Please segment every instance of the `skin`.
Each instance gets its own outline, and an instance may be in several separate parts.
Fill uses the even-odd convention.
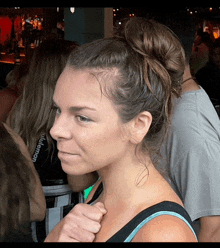
[[[220,227],[219,225],[220,221],[220,217],[218,216],[206,216],[208,217],[204,217],[200,218],[200,226],[199,241],[202,242],[215,242],[219,241],[220,234]],[[192,79],[182,85],[183,91],[183,92],[199,90],[200,88],[196,82]],[[63,231],[62,227],[64,226],[68,229],[69,228],[70,230],[70,223],[73,223],[68,221],[64,223],[65,219],[63,222],[61,220],[59,228],[60,233],[59,234],[62,242],[63,241],[68,240],[68,239]],[[143,237],[137,237],[141,235],[147,237],[147,234],[152,233],[150,229],[146,229],[145,231],[141,232],[137,235],[133,241],[137,240],[138,242]],[[186,69],[183,77],[183,81],[187,79],[192,77],[189,66],[186,66]],[[165,240],[165,236],[160,234],[156,237],[152,235],[148,238],[149,241],[155,238],[159,241],[158,238],[162,238],[162,242],[163,241]],[[99,184],[98,182],[95,187],[93,189],[87,201],[88,202],[92,197]],[[85,204],[81,204],[78,206],[80,209],[80,211],[84,211],[85,208],[86,210],[88,215],[88,209],[87,209]],[[96,226],[95,222],[100,223],[102,219],[103,218],[95,218],[93,223],[91,224],[95,226]],[[78,241],[82,241],[86,238],[81,238],[78,235],[77,239]],[[96,212],[94,208],[91,208],[90,211],[95,213]],[[104,215],[100,210],[99,214]],[[55,239],[50,240],[56,242],[57,240]],[[150,226],[154,226],[152,224],[154,224],[152,221]],[[92,240],[90,238],[90,241],[94,241],[94,236]],[[157,224],[158,224],[158,220],[155,220]],[[91,226],[87,229],[91,230]],[[95,177],[94,179],[94,183],[96,181]],[[154,234],[159,234],[156,232],[154,232]],[[78,176],[79,179],[82,176]],[[83,228],[82,228],[80,232],[82,232]],[[88,235],[89,238],[92,235]],[[73,239],[69,239],[72,240],[73,242]],[[86,232],[85,235],[87,235]],[[90,232],[93,233],[95,232]]]
[[[82,175],[77,175],[75,176],[71,175],[67,175],[68,183],[71,188],[74,192],[80,192],[86,189],[91,186],[97,181],[99,177],[97,173],[98,172],[93,172],[88,174]]]
[[[122,139],[118,139],[118,136],[121,136],[120,122],[119,117],[114,114],[116,113],[108,99],[103,97],[101,101],[101,93],[98,85],[94,77],[87,73],[83,73],[83,76],[77,72],[77,78],[74,84],[65,77],[67,75],[63,74],[64,78],[61,78],[62,81],[68,81],[67,88],[62,87],[62,85],[58,84],[54,96],[54,102],[58,107],[56,119],[53,127],[50,132],[53,138],[57,138],[57,146],[59,151],[58,156],[61,161],[63,170],[68,174],[73,175],[80,175],[95,171],[103,167],[103,164],[114,163],[118,156],[122,156],[125,151],[125,146],[126,142]],[[77,87],[77,93],[71,96],[67,99],[66,93],[69,91],[74,91],[75,87]],[[105,131],[108,127],[110,123],[113,127],[109,132],[105,134]],[[91,79],[91,87],[87,88],[86,86]],[[63,137],[57,137],[57,133],[62,133]],[[99,116],[104,115],[106,116],[105,121]],[[109,149],[113,152],[111,154],[107,153]],[[110,114],[106,115],[106,111],[110,111]],[[59,92],[59,96],[57,97],[56,91]],[[79,110],[80,108],[85,106],[86,108]],[[112,115],[114,115],[115,119],[111,119]],[[64,106],[61,110],[60,106]],[[116,154],[113,157],[112,154]]]
[[[92,206],[85,204],[77,204],[69,213],[69,214],[56,225],[52,232],[50,232],[44,242],[93,242],[95,238],[95,234],[99,232],[101,225],[100,223],[104,215],[107,211],[104,209],[104,205],[99,202]]]
[[[65,172],[70,175],[83,175],[90,172],[97,171],[101,178],[96,184],[87,201],[91,199],[101,179],[104,189],[97,201],[102,203],[107,211],[101,220],[101,228],[95,237],[95,242],[106,241],[129,221],[135,216],[143,210],[153,205],[166,200],[175,202],[182,205],[182,202],[156,169],[152,163],[148,155],[147,156],[138,149],[138,158],[135,153],[136,146],[141,144],[150,127],[152,120],[151,113],[144,111],[128,123],[122,123],[116,108],[113,104],[106,96],[101,93],[99,83],[95,77],[88,71],[75,70],[67,67],[61,75],[57,83],[53,99],[57,110],[57,112],[54,124],[50,132],[52,137],[56,140],[62,167]],[[148,233],[149,229],[149,223],[145,225],[135,237],[133,241],[168,241],[196,241],[191,231],[184,222],[174,217],[163,216],[155,218],[157,219],[153,226],[150,223],[150,234]],[[59,230],[61,234],[65,222],[61,222]],[[165,238],[158,238],[159,235]],[[112,81],[109,79],[109,85]],[[55,226],[54,230],[58,230]]]

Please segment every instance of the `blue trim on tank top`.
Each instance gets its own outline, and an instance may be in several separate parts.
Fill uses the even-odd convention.
[[[184,217],[179,214],[175,212],[169,211],[160,211],[158,212],[153,214],[141,222],[131,233],[124,241],[125,242],[131,242],[134,237],[141,228],[150,221],[155,218],[162,215],[170,215],[178,218],[182,220],[188,225],[195,236],[197,240],[198,241],[197,237],[193,229],[189,223]]]

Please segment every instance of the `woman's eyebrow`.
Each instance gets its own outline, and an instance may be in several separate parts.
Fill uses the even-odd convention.
[[[93,111],[98,111],[94,108],[93,108],[86,106],[74,106],[69,108],[70,112],[78,112],[82,110],[87,109]],[[54,100],[54,98],[52,101],[54,106],[55,105],[57,108],[58,106]]]
[[[75,107],[71,107],[69,108],[71,112],[78,112],[82,110],[87,109],[93,111],[97,111],[95,110],[97,109],[86,106],[73,106]]]

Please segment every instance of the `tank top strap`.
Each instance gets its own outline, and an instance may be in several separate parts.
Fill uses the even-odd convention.
[[[91,205],[95,204],[94,203],[98,198],[102,192],[103,190],[103,183],[101,182],[95,192],[92,198],[87,204]]]
[[[173,202],[165,201],[160,203],[146,209],[141,212],[136,216],[128,223],[114,235],[106,242],[131,242],[132,240],[141,228],[150,221],[155,218],[162,215],[170,215],[178,218],[184,221],[188,226],[191,230],[195,236],[197,239],[197,237],[192,227],[192,222],[188,214],[184,208],[178,204]]]
[[[125,242],[131,242],[132,240],[141,228],[151,220],[159,216],[164,215],[168,215],[176,217],[184,221],[188,226],[191,230],[195,236],[197,238],[195,233],[192,227],[188,221],[181,215],[177,213],[169,211],[162,211],[158,212],[150,216],[141,222],[131,233],[124,241]]]
[[[195,236],[197,239],[197,237],[192,227],[192,222],[190,217],[185,209],[180,205],[174,202],[167,201],[163,201],[144,210],[137,215],[123,227],[106,242],[131,242],[132,240],[138,232],[142,227],[153,219],[159,216],[166,215],[168,215],[176,217],[184,221],[188,226],[191,230]],[[104,184],[100,183],[92,198],[87,204],[93,205],[95,201],[96,201],[103,190],[103,185]]]

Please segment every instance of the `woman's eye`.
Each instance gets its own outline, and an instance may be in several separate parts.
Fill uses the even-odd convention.
[[[59,107],[55,106],[54,105],[52,109],[55,110],[57,115],[60,115],[61,113],[61,111]]]
[[[91,119],[88,118],[83,116],[78,115],[77,117],[76,115],[76,117],[78,121],[86,123],[91,122]]]
[[[56,110],[56,114],[59,114],[57,115],[61,114],[61,112],[60,108],[57,108]]]

